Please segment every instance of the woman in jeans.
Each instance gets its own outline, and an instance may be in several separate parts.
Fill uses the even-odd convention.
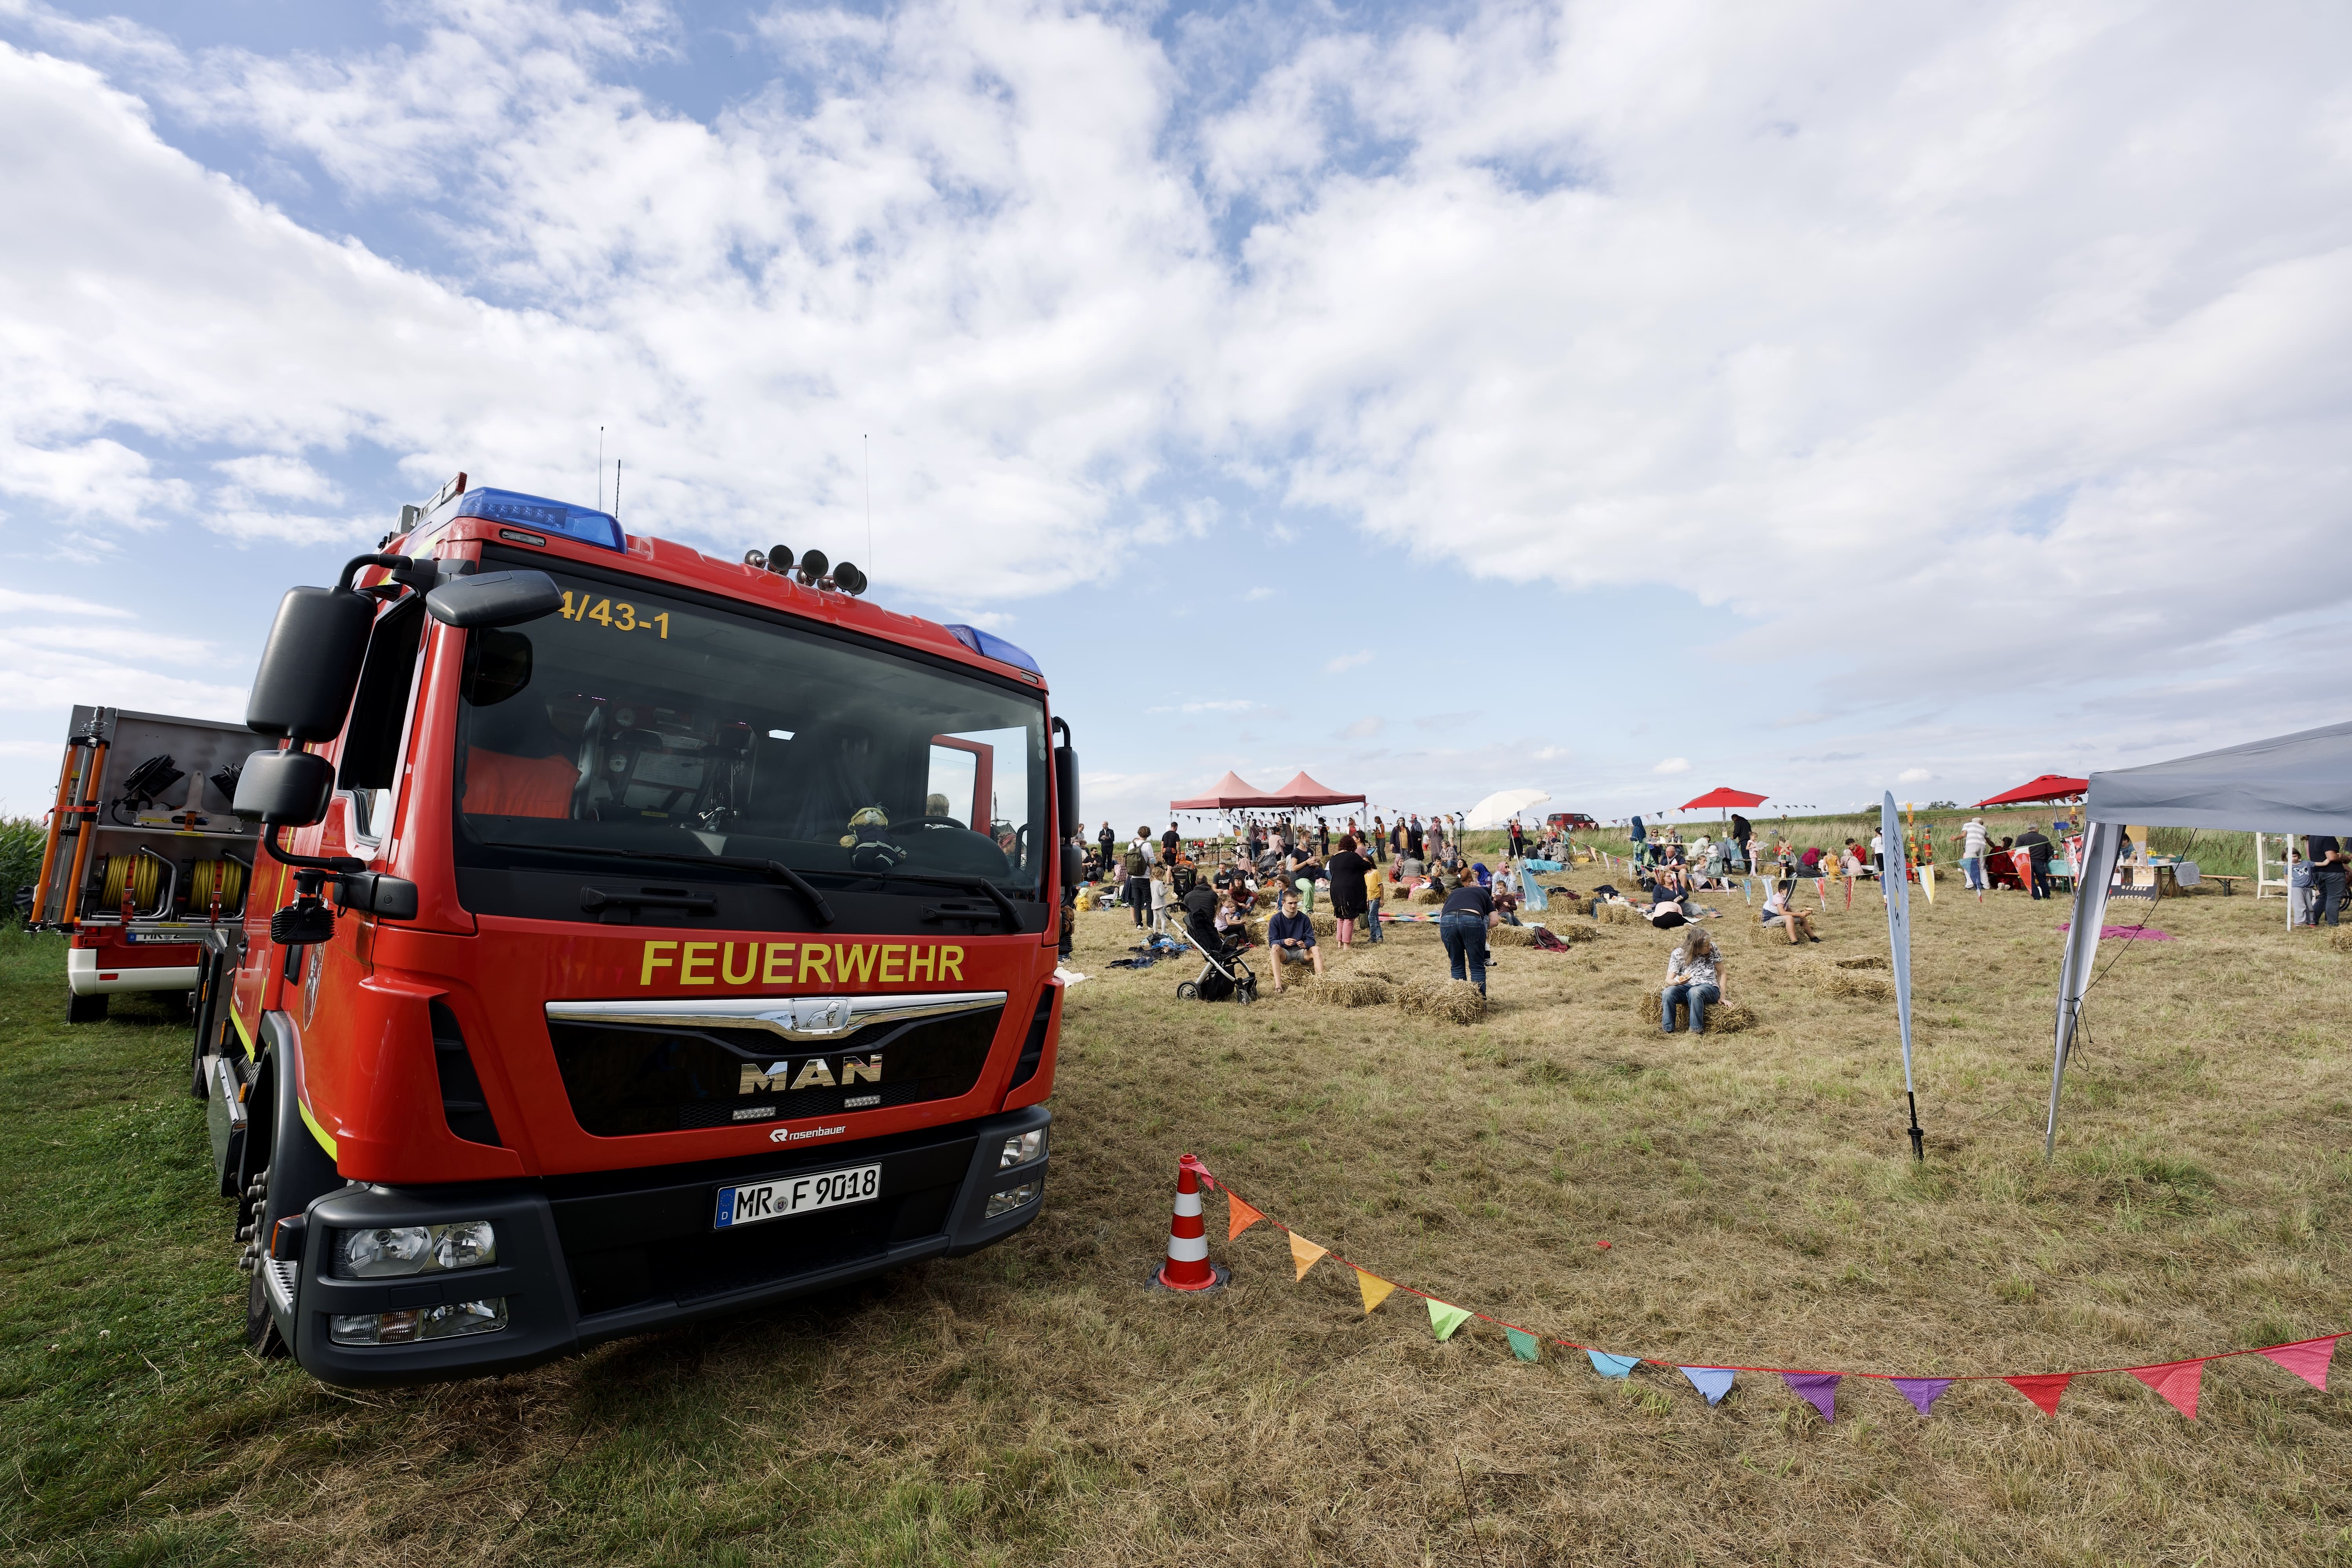
[[[1690,1033],[1704,1034],[1706,1006],[1721,999],[1724,965],[1718,951],[1704,929],[1689,926],[1681,943],[1670,952],[1667,971],[1667,983],[1661,992],[1663,1032],[1675,1033],[1675,1015],[1678,1003],[1688,1005]]]
[[[1440,936],[1448,956],[1452,979],[1459,981],[1466,978],[1486,994],[1487,933],[1498,918],[1491,895],[1474,881],[1465,880],[1449,895],[1442,909],[1439,922]]]

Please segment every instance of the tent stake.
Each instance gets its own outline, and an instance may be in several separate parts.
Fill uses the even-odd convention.
[[[1911,1122],[1908,1131],[1916,1163],[1924,1163],[1924,1135],[1916,1119],[1916,1093],[1906,1091],[1906,1099],[1909,1102]]]

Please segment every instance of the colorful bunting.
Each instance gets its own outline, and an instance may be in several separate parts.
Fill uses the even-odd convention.
[[[1695,1388],[1704,1395],[1710,1405],[1717,1404],[1729,1391],[1733,1385],[1736,1374],[1732,1369],[1696,1367],[1684,1367],[1679,1369]]]
[[[2264,1350],[2259,1353],[2323,1392],[2326,1390],[2326,1382],[2336,1337],[2332,1336]]]
[[[2072,1373],[2055,1373],[2005,1377],[2000,1380],[2011,1385],[2047,1415],[2054,1417],[2061,1398],[2072,1379]]]
[[[1898,1377],[1891,1380],[1895,1387],[1923,1416],[1929,1415],[1933,1405],[1951,1385],[1955,1380],[1948,1378],[1907,1378]]]
[[[1784,1373],[1780,1374],[1789,1388],[1817,1409],[1826,1422],[1833,1422],[1835,1418],[1834,1405],[1837,1388],[1843,1374],[1817,1373]]]
[[[2203,1367],[2208,1361],[2257,1353],[2325,1393],[2338,1334],[2279,1345],[2221,1352],[2214,1356],[2139,1367],[2101,1369],[2107,1372],[2128,1372],[2192,1420],[2197,1415]],[[1712,1407],[1730,1392],[1739,1370],[1779,1373],[1789,1390],[1813,1406],[1827,1423],[1835,1421],[1836,1393],[1846,1373],[1752,1368],[1684,1366],[1676,1368]],[[1402,1286],[1361,1268],[1283,1226],[1300,1280],[1318,1260],[1330,1256],[1354,1273],[1365,1311],[1370,1314]],[[1973,1378],[1912,1377],[1872,1373],[1853,1374],[1887,1380],[1924,1417],[1957,1381],[1996,1381],[1990,1373]],[[2063,1395],[2079,1372],[1999,1377],[2048,1415],[2055,1416]],[[1559,1340],[1561,1345],[1584,1350],[1595,1373],[1607,1379],[1624,1379],[1647,1358],[1601,1351]],[[1472,1310],[1423,1295],[1434,1337],[1443,1343],[1475,1314]],[[1539,1361],[1543,1341],[1532,1332],[1499,1321],[1515,1359],[1531,1363]],[[1230,1242],[1267,1216],[1228,1189]],[[1202,1167],[1195,1173],[1204,1184],[1216,1184]]]
[[[2190,1420],[2196,1418],[2203,1360],[2192,1360],[2154,1366],[2126,1369],[2134,1376],[2159,1394]]]

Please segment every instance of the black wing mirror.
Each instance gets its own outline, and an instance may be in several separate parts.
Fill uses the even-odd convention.
[[[562,607],[562,594],[546,572],[523,569],[471,575],[439,586],[427,595],[425,604],[429,615],[445,625],[462,629],[508,626],[538,619]]]
[[[302,751],[263,751],[249,755],[238,777],[232,810],[241,820],[262,822],[266,828],[310,826],[322,820],[334,785],[334,768],[323,755]]]

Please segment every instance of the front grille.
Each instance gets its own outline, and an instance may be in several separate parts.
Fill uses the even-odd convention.
[[[805,1041],[785,1042],[761,1029],[671,1026],[550,1021],[551,1036],[572,1110],[583,1130],[597,1136],[618,1136],[811,1118],[961,1097],[977,1084],[1004,1009],[999,1005],[944,1016],[871,1024],[826,1040],[821,1049]]]

